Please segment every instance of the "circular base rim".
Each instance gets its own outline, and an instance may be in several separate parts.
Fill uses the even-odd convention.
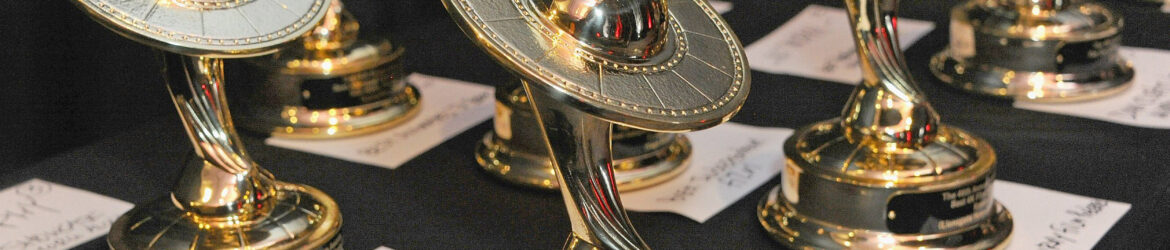
[[[1134,71],[1132,65],[1126,60],[1119,60],[1107,69],[1099,72],[1079,73],[1016,71],[992,66],[980,65],[973,66],[951,56],[951,52],[947,49],[936,54],[931,59],[929,68],[936,78],[950,86],[971,93],[1000,98],[1022,100],[1037,102],[1075,102],[1102,98],[1118,94],[1133,85]],[[1011,83],[1023,83],[1036,82],[1031,78],[1035,75],[1044,75],[1041,86],[1049,86],[1038,91],[1033,88],[1034,84],[1018,87],[1010,87],[1001,80],[1006,79]],[[1105,75],[1097,81],[1075,82],[1067,81],[1059,82],[1054,80],[1058,74],[1065,78],[1072,79],[1085,79]],[[978,79],[996,79],[996,81],[982,81]],[[1071,87],[1057,88],[1058,85],[1071,86],[1077,87]]]
[[[945,234],[921,235],[896,234],[864,229],[855,229],[834,225],[804,216],[790,208],[778,195],[781,191],[782,186],[776,186],[762,199],[757,208],[757,216],[762,226],[773,239],[786,246],[795,249],[821,249],[864,248],[899,249],[1003,249],[1008,245],[1014,232],[1012,215],[1000,202],[995,201],[989,218],[986,222]]]
[[[296,233],[288,232],[295,237],[276,239],[273,245],[249,246],[270,249],[315,249],[329,246],[340,240],[340,232],[342,221],[339,205],[333,199],[323,192],[310,186],[283,182],[274,182],[277,192],[282,194],[283,200],[278,200],[272,204],[282,203],[299,205],[310,204],[315,206],[292,208],[297,210],[317,212],[317,218],[308,217],[297,219],[288,219],[283,216],[307,215],[304,213],[290,213],[282,214],[279,220],[267,220],[273,217],[267,216],[242,224],[262,226],[273,223],[315,221],[317,225],[307,230]],[[184,218],[189,217],[188,213],[176,207],[171,197],[166,196],[146,204],[139,205],[124,214],[112,223],[107,242],[111,249],[126,249],[157,248],[152,245],[173,228],[191,229],[200,228],[198,224]],[[172,220],[164,231],[158,233],[150,242],[138,241],[129,236],[131,232],[150,220],[159,218]],[[215,229],[219,232],[241,232],[246,235],[268,235],[270,230],[259,230],[254,234],[249,232],[247,227],[234,229]],[[277,224],[285,230],[289,228],[305,228],[304,224],[288,228]],[[195,247],[191,242],[182,248]]]
[[[504,142],[489,131],[476,147],[475,156],[477,162],[484,171],[505,182],[531,188],[541,189],[550,191],[559,189],[559,183],[550,162],[546,156],[535,155],[511,150]],[[614,176],[617,181],[618,191],[628,191],[640,189],[656,185],[670,180],[682,174],[689,166],[692,150],[689,139],[682,135],[678,135],[672,140],[669,146],[637,156],[614,160]],[[634,160],[640,158],[657,160]],[[666,157],[653,157],[666,154]],[[617,166],[623,166],[620,170]]]
[[[417,88],[407,82],[402,92],[406,101],[389,105],[381,110],[365,115],[379,117],[373,122],[366,121],[362,124],[352,125],[347,125],[343,123],[332,126],[309,127],[279,126],[273,129],[269,136],[278,138],[293,139],[336,139],[364,135],[385,130],[391,128],[396,127],[408,121],[419,113],[422,97]],[[328,134],[328,128],[334,127],[353,126],[352,128],[346,129],[339,129],[332,134]]]

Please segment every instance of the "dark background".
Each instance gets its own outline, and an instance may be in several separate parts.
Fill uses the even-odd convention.
[[[0,107],[0,188],[35,177],[88,190],[137,204],[164,195],[192,151],[161,81],[160,66],[151,49],[118,36],[85,16],[71,1],[6,1],[1,8]],[[473,248],[559,248],[570,228],[559,195],[507,186],[478,171],[471,153],[475,143],[491,126],[487,121],[412,160],[395,171],[266,146],[258,135],[244,136],[251,156],[283,180],[313,185],[332,195],[343,207],[347,248],[371,249],[382,244],[397,249]],[[1170,130],[1145,129],[1079,118],[1013,109],[1010,102],[979,98],[944,86],[931,77],[926,65],[931,55],[946,45],[949,8],[959,1],[901,1],[901,17],[933,21],[937,28],[907,51],[908,63],[919,83],[945,122],[984,137],[996,148],[999,159],[999,178],[1061,191],[1130,203],[1134,206],[1097,246],[1108,249],[1170,249],[1166,235],[1170,230],[1170,171]],[[470,42],[447,15],[438,0],[346,0],[348,8],[362,23],[362,37],[390,37],[408,48],[405,65],[409,71],[487,84],[509,81],[510,75]],[[667,249],[777,248],[755,221],[755,203],[778,181],[773,180],[701,225],[680,216],[663,213],[631,213],[632,221],[651,246]],[[751,96],[734,121],[758,126],[795,127],[837,116],[853,87],[814,79],[754,72]],[[725,17],[746,46],[772,31],[811,3],[841,7],[840,1],[787,0],[783,1],[733,1],[736,7]],[[1126,46],[1170,49],[1170,16],[1138,1],[1103,1],[1127,17],[1123,40]],[[83,248],[104,248],[104,238],[87,243]]]

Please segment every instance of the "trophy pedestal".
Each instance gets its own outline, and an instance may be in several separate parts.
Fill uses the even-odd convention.
[[[281,138],[310,139],[330,139],[367,134],[396,126],[417,114],[421,96],[415,87],[406,82],[402,59],[405,49],[386,40],[371,43],[357,38],[359,24],[342,6],[339,1],[334,1],[322,24],[307,36],[301,38],[302,45],[280,51],[273,56],[250,60],[249,74],[265,78],[251,80],[260,84],[238,86],[247,94],[247,99],[234,100],[240,111],[239,119],[243,128]]]
[[[488,173],[506,182],[526,187],[550,190],[557,190],[559,185],[543,139],[539,134],[526,131],[539,131],[540,126],[522,88],[507,83],[496,89],[497,106],[494,131],[488,132],[476,147],[475,155],[478,163]],[[635,190],[655,185],[670,180],[684,172],[688,165],[691,154],[691,145],[686,136],[681,134],[652,132],[615,125],[612,134],[612,144],[614,178],[620,191]]]
[[[951,15],[951,30],[949,47],[931,58],[930,68],[936,77],[951,86],[968,92],[995,97],[1043,102],[1069,102],[1099,98],[1119,93],[1128,88],[1134,75],[1133,65],[1119,54],[1121,42],[1120,32],[1124,23],[1120,14],[1092,1],[1029,1],[1007,0],[970,0],[955,7]]]
[[[559,186],[554,170],[546,154],[533,154],[509,148],[507,143],[490,131],[476,148],[476,160],[485,171],[507,182],[524,186],[550,190],[557,190]],[[669,135],[674,137],[669,144],[635,155],[624,155],[615,150],[614,173],[619,191],[626,191],[644,188],[668,181],[684,172],[688,165],[691,152],[689,140],[683,135]],[[618,148],[623,142],[615,139],[613,147]]]
[[[240,118],[242,128],[255,133],[261,133],[280,138],[307,139],[322,139],[339,138],[369,134],[397,126],[418,114],[421,97],[416,88],[403,80],[405,75],[401,73],[389,73],[382,69],[372,69],[366,72],[360,72],[344,76],[306,75],[294,75],[282,74],[271,77],[269,81],[246,91],[254,95],[264,95],[266,99],[254,97],[248,99],[260,101],[252,103],[241,101],[234,101],[242,104]],[[307,105],[301,96],[310,91],[301,89],[312,88],[321,90],[313,93],[336,91],[331,86],[346,86],[347,89],[336,93],[354,101],[347,102],[335,102]],[[373,97],[350,96],[353,92],[362,92]],[[380,86],[353,86],[362,84],[375,84]],[[366,99],[374,100],[366,102],[360,101]]]
[[[136,207],[122,216],[112,224],[108,243],[112,249],[254,249],[342,249],[342,239],[339,233],[341,221],[340,209],[334,200],[319,190],[308,186],[281,182],[273,182],[277,195],[266,212],[249,220],[228,218],[202,218],[177,206],[170,196]]]
[[[935,248],[958,249],[1003,249],[1013,233],[1011,214],[992,197],[994,153],[987,143],[961,130],[943,126],[938,132],[936,141],[919,149],[891,155],[869,154],[865,145],[850,143],[838,118],[799,129],[785,144],[785,152],[788,159],[780,185],[770,191],[759,204],[757,214],[761,224],[776,241],[796,249],[816,248],[899,249]]]
[[[999,249],[1006,247],[1013,231],[1011,214],[992,196],[995,175],[996,154],[987,142],[963,130],[945,125],[914,83],[898,45],[895,13],[897,1],[875,0],[845,0],[864,79],[856,88],[839,118],[812,124],[799,129],[784,143],[784,153],[787,159],[780,184],[763,199],[756,210],[761,226],[776,240],[794,249]]]
[[[1121,59],[1107,62],[1091,71],[1066,72],[1022,71],[987,65],[972,64],[952,56],[948,49],[932,57],[930,67],[935,76],[950,86],[972,93],[994,97],[1023,99],[1044,102],[1069,102],[1096,99],[1120,93],[1132,85],[1134,71],[1129,62]]]
[[[782,192],[780,186],[772,189],[758,207],[760,221],[768,233],[776,240],[796,249],[821,248],[828,246],[835,246],[839,248],[876,249],[916,249],[924,246],[928,248],[936,247],[954,249],[1003,249],[1010,240],[1013,221],[1010,213],[997,201],[993,206],[992,215],[986,222],[954,232],[926,235],[901,235],[877,232],[856,228],[850,228],[802,216],[782,201],[775,199]]]

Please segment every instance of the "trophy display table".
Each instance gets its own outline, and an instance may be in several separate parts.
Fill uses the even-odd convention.
[[[262,135],[242,134],[250,156],[284,181],[314,186],[336,199],[346,219],[341,231],[348,249],[372,249],[381,245],[397,249],[497,249],[520,248],[551,249],[563,246],[566,229],[570,228],[561,195],[508,185],[480,169],[471,151],[492,127],[490,120],[468,130],[393,170],[343,161],[264,145]],[[901,1],[900,17],[932,21],[936,29],[905,51],[908,66],[935,109],[944,114],[943,122],[978,135],[994,146],[998,157],[996,178],[1065,192],[1133,204],[1131,208],[1097,245],[1109,249],[1170,249],[1170,238],[1153,236],[1149,233],[1170,231],[1170,156],[1170,130],[1149,129],[1013,108],[1011,102],[971,95],[947,86],[932,77],[928,65],[933,54],[948,45],[949,8],[961,1]],[[33,177],[74,187],[141,205],[166,193],[182,171],[173,167],[193,158],[191,147],[176,113],[164,106],[137,122],[75,148],[59,152],[26,167],[0,175],[0,187],[9,187]],[[512,76],[468,40],[437,0],[415,0],[408,4],[393,4],[380,1],[346,1],[347,7],[361,19],[364,33],[390,33],[407,51],[406,71],[487,84],[508,82]],[[648,245],[660,249],[782,249],[759,225],[755,210],[759,202],[781,179],[774,178],[702,224],[674,214],[629,212],[629,218]],[[752,94],[733,121],[750,125],[794,128],[837,116],[854,87],[832,82],[752,71]],[[734,1],[734,9],[723,16],[747,46],[791,19],[809,4],[842,7],[840,0],[798,0],[790,1]],[[1170,50],[1170,15],[1136,1],[1112,1],[1107,3],[1126,16],[1123,45]],[[158,95],[164,91],[158,76],[146,75],[129,86],[145,86],[131,91]],[[94,30],[100,28],[75,9],[61,9],[61,15]],[[152,55],[114,54],[109,51],[91,52],[110,56],[112,61],[155,60]],[[105,237],[80,245],[80,249],[107,249]],[[132,42],[104,42],[98,45],[114,49]],[[388,5],[413,7],[406,9],[384,8]],[[54,74],[72,74],[58,67]],[[117,67],[143,67],[125,63]],[[102,125],[98,120],[84,125]],[[102,38],[122,39],[110,34]],[[0,107],[11,108],[0,100]]]

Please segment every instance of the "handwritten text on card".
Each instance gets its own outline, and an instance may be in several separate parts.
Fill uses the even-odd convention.
[[[406,79],[417,87],[422,97],[419,114],[394,128],[361,136],[329,140],[303,140],[276,138],[268,138],[265,144],[328,156],[350,161],[394,169],[418,155],[476,125],[493,116],[494,108],[493,88],[484,85],[419,74],[413,74]]]
[[[111,224],[122,214],[132,208],[132,204],[89,192],[37,179],[33,179],[0,191],[0,250],[33,249],[63,249],[73,247],[108,233]]]
[[[687,134],[694,148],[690,166],[683,174],[665,183],[644,189],[621,193],[623,203],[627,209],[635,211],[665,211],[680,214],[699,222],[705,221],[740,199],[776,175],[783,165],[782,143],[792,134],[792,129],[755,127],[732,123],[727,123],[710,129]]]
[[[1143,48],[1123,47],[1121,51],[1122,56],[1132,61],[1134,66],[1135,74],[1132,84],[1128,89],[1116,95],[1089,101],[1069,103],[1038,103],[1022,101],[1015,102],[1014,106],[1018,108],[1094,119],[1134,126],[1153,128],[1170,129],[1170,68],[1165,67],[1165,62],[1170,62],[1170,51]]]
[[[1014,226],[1014,236],[1007,249],[1012,250],[1038,249],[1043,250],[1068,250],[1091,249],[1104,235],[1130,208],[1130,204],[1075,195],[1007,181],[996,180],[993,195],[1013,214]]]

